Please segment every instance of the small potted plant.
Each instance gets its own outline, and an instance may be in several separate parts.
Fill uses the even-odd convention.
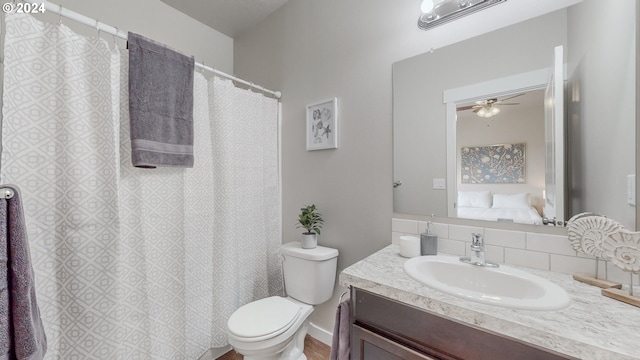
[[[315,203],[302,208],[298,220],[299,224],[296,228],[303,228],[307,231],[302,233],[302,248],[307,249],[311,249],[317,247],[317,235],[320,234],[320,230],[323,225],[323,219],[321,214],[316,211]]]

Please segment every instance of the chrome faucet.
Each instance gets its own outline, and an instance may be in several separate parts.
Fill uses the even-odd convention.
[[[472,233],[472,237],[471,250],[475,253],[470,257],[459,257],[461,262],[467,263],[478,266],[487,267],[499,267],[499,265],[495,263],[486,261],[485,256],[484,238],[481,234],[477,233]]]

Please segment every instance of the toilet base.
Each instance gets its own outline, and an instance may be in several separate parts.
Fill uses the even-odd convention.
[[[234,349],[244,357],[244,360],[308,360],[304,352],[304,340],[308,330],[309,324],[309,319],[305,320],[296,333],[286,344],[279,344],[274,346],[270,349],[262,349],[256,352],[239,349]]]

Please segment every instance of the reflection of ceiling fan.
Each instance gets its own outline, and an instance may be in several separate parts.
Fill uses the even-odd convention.
[[[498,100],[497,98],[493,98],[479,101],[476,101],[474,105],[465,106],[457,108],[458,111],[470,110],[473,109],[473,112],[477,114],[478,116],[487,118],[495,115],[499,113],[500,109],[495,105],[519,105],[519,103],[505,103],[505,101],[524,95],[524,93],[520,93],[503,99]]]

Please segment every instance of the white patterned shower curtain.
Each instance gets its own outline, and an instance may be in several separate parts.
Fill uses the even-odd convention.
[[[130,153],[126,50],[111,50],[106,40],[78,36],[65,26],[39,22],[28,15],[6,15],[1,182],[18,184],[22,190],[36,280],[37,295],[49,343],[48,359],[196,359],[209,348],[226,345],[226,319],[239,306],[254,299],[282,293],[283,288],[278,250],[281,240],[278,150],[277,101],[233,86],[232,82],[195,74],[194,101],[195,164],[193,169],[158,168],[153,170],[132,168]]]

